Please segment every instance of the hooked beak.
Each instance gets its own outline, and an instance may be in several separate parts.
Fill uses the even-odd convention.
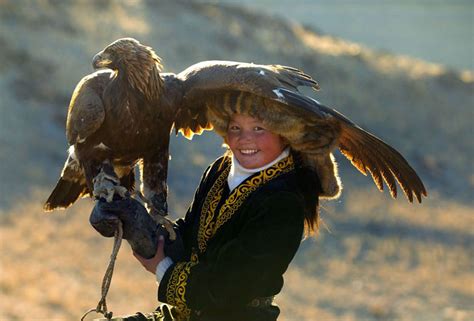
[[[108,68],[112,61],[108,56],[108,55],[101,51],[94,56],[93,59],[92,66],[93,64],[94,69],[107,68]]]

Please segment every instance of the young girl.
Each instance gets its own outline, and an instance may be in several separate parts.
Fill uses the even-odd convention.
[[[223,138],[231,151],[215,161],[204,173],[192,203],[184,218],[176,221],[176,230],[183,240],[185,251],[184,257],[176,262],[165,256],[161,239],[155,257],[148,259],[135,255],[145,268],[155,275],[159,283],[158,300],[165,303],[152,315],[136,315],[125,320],[203,320],[210,321],[253,320],[257,321],[276,320],[280,312],[272,299],[281,291],[283,284],[283,275],[294,256],[305,232],[310,233],[318,227],[318,199],[321,189],[317,174],[302,164],[299,154],[292,150],[287,141],[267,129],[262,120],[243,114],[233,114]]]

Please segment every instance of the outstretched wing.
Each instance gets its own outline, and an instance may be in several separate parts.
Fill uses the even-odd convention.
[[[286,137],[291,142],[292,147],[315,158],[323,154],[329,154],[333,148],[338,147],[357,169],[366,175],[369,171],[378,189],[383,190],[383,180],[387,185],[393,198],[397,196],[396,181],[400,184],[409,201],[413,202],[413,194],[421,203],[421,195],[428,195],[421,180],[400,153],[378,138],[358,126],[342,114],[299,92],[298,87],[303,86],[319,89],[318,83],[309,76],[294,68],[275,65],[260,65],[231,62],[215,62],[211,61],[194,65],[176,76],[183,81],[184,89],[183,104],[176,119],[175,128],[188,137],[214,126],[216,130],[225,130],[219,122],[233,112],[245,112],[258,116],[269,124],[271,130]]]
[[[278,95],[274,90],[280,87],[295,91],[300,86],[311,87],[315,90],[319,89],[317,82],[307,75],[295,68],[278,65],[264,65],[226,61],[206,61],[191,66],[176,76],[182,81],[184,89],[183,104],[176,118],[175,127],[176,131],[180,131],[186,138],[191,138],[193,134],[199,134],[205,129],[212,129],[207,116],[208,107],[214,107],[217,112],[220,107],[214,103],[220,103],[218,98],[227,95],[230,100],[242,94],[247,96],[250,100],[256,98],[272,100],[276,100]]]
[[[296,92],[281,88],[277,90],[280,95],[280,101],[284,103],[291,108],[303,110],[307,116],[300,120],[315,125],[305,126],[306,134],[317,131],[321,137],[320,127],[325,124],[337,132],[337,139],[335,143],[343,155],[351,161],[352,165],[365,175],[369,172],[379,190],[383,191],[383,181],[388,187],[391,195],[396,199],[397,193],[396,181],[399,184],[410,202],[413,202],[413,194],[420,203],[422,195],[427,196],[426,190],[421,180],[415,171],[398,151],[374,135],[361,128],[342,114],[337,111],[322,104],[316,100]],[[311,146],[311,141],[306,144]]]
[[[347,125],[343,123],[341,127],[341,134],[339,140],[339,148],[341,152],[359,171],[365,175],[369,172],[379,190],[383,191],[383,180],[387,185],[392,196],[396,199],[397,193],[396,181],[398,182],[411,203],[413,200],[413,194],[421,204],[421,195],[427,196],[426,190],[421,180],[413,169],[399,152],[378,138],[357,126]]]
[[[106,80],[105,74],[109,75],[109,71],[104,72],[102,71],[91,74],[85,77],[79,82],[74,91],[69,106],[66,125],[66,134],[69,145],[74,145],[75,143],[82,142],[89,136],[99,129],[103,122],[105,117],[105,112],[103,103],[100,94],[103,90],[104,84]]]

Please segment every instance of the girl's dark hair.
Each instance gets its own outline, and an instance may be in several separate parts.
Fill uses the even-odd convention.
[[[306,211],[305,214],[305,237],[311,236],[317,234],[318,231],[320,226],[320,217],[318,199],[314,208],[312,208],[312,211]]]
[[[293,150],[291,151],[297,167],[299,167],[299,184],[304,192],[305,208],[305,236],[310,236],[316,234],[319,229],[320,224],[319,197],[322,189],[319,177],[315,171],[315,170],[303,164],[301,153]]]

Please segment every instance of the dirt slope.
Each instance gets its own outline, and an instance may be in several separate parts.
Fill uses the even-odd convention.
[[[318,237],[304,242],[294,263],[285,276],[285,289],[277,300],[283,309],[282,320],[474,320],[472,258],[473,231],[472,203],[474,145],[472,141],[473,99],[474,92],[472,72],[460,72],[409,58],[378,52],[275,18],[267,17],[264,12],[250,12],[234,7],[197,4],[187,1],[58,1],[48,0],[28,1],[0,0],[0,172],[1,176],[0,219],[0,320],[25,320],[33,315],[38,320],[75,320],[99,298],[100,281],[110,253],[111,241],[101,238],[88,226],[87,217],[92,204],[84,200],[65,213],[46,216],[41,212],[41,204],[61,169],[67,147],[64,135],[64,121],[70,94],[81,77],[92,71],[91,58],[98,50],[119,37],[132,36],[153,47],[164,60],[165,71],[177,72],[200,60],[220,59],[283,64],[301,68],[318,80],[323,90],[313,95],[325,103],[333,106],[401,151],[419,172],[427,184],[431,197],[422,205],[406,205],[405,200],[391,201],[387,195],[378,193],[370,180],[361,176],[339,156],[345,191],[340,201],[322,204],[325,226]],[[220,138],[207,134],[191,143],[181,138],[173,139],[170,169],[171,209],[173,213],[183,213],[203,168],[212,159],[221,153]],[[140,269],[125,245],[121,252],[110,294],[110,308],[118,314],[151,309],[156,305],[153,277]]]

